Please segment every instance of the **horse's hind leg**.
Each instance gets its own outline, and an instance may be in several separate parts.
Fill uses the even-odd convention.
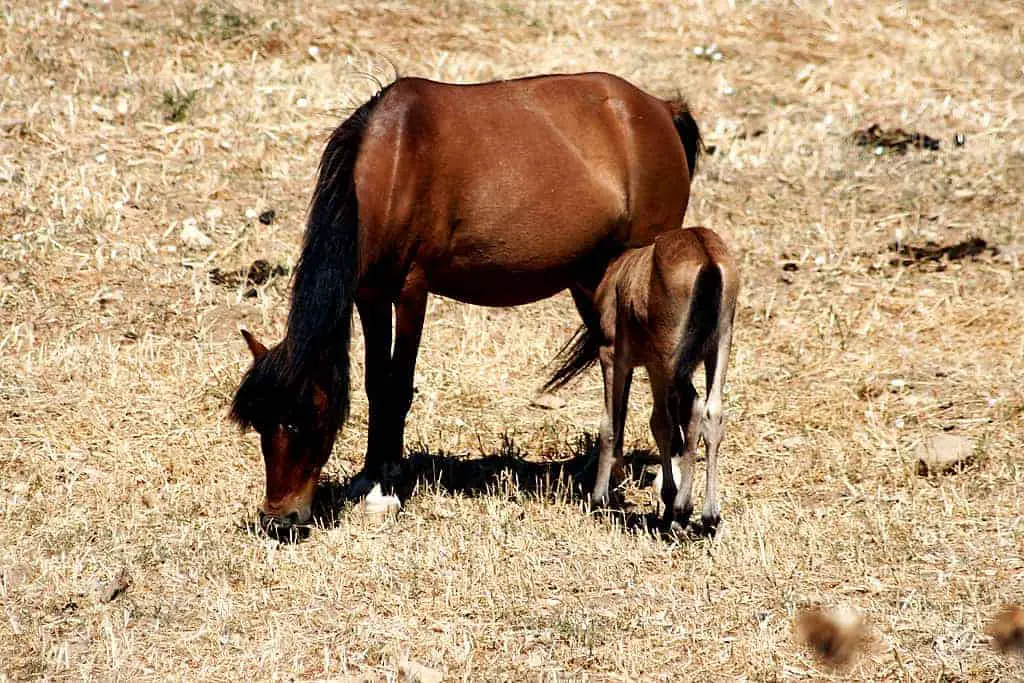
[[[727,324],[720,334],[718,346],[705,358],[705,368],[708,393],[701,423],[701,433],[704,439],[706,448],[706,486],[702,520],[705,531],[714,533],[720,521],[720,509],[717,499],[717,466],[718,450],[724,434],[722,396],[730,352],[732,332],[731,325]]]

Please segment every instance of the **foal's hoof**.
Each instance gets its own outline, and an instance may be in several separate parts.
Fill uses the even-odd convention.
[[[678,522],[684,525],[688,525],[693,512],[693,508],[692,503],[687,505],[681,510],[676,511],[675,518]]]
[[[716,535],[721,519],[720,515],[707,516],[702,515],[701,521],[702,527],[702,531],[705,536],[712,537]]]
[[[662,538],[668,540],[681,541],[691,538],[691,534],[688,525],[674,520],[670,521],[662,520],[661,529]]]
[[[359,505],[358,509],[362,512],[369,515],[386,516],[392,516],[397,514],[401,508],[401,502],[397,496],[392,494],[388,495],[383,494],[380,483],[373,486]]]
[[[662,514],[662,526],[666,531],[672,527],[677,527],[684,530],[689,524],[690,519],[692,515],[692,505],[688,505],[681,510],[674,510],[667,514]],[[663,510],[665,509],[663,502],[659,507]]]

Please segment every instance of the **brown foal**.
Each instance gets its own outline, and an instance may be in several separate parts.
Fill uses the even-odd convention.
[[[622,458],[623,432],[633,369],[643,365],[648,373],[654,400],[650,426],[662,458],[661,493],[665,508],[664,524],[686,524],[692,511],[691,493],[698,437],[703,436],[706,449],[706,487],[702,521],[705,530],[713,533],[721,519],[717,496],[717,454],[723,434],[722,395],[730,352],[734,314],[739,287],[739,272],[734,258],[717,234],[703,227],[663,232],[650,246],[628,250],[610,263],[593,296],[593,308],[574,340],[561,352],[562,364],[548,383],[548,388],[563,385],[599,359],[604,379],[605,409],[600,432],[600,451],[596,477],[591,499],[595,505],[607,505],[610,473],[615,460]],[[691,377],[702,362],[706,372],[706,399],[700,398]]]
[[[247,334],[254,361],[234,396],[232,418],[260,433],[267,478],[261,517],[265,530],[278,531],[308,520],[315,484],[348,411],[348,355],[352,306],[358,310],[366,343],[366,387],[369,403],[369,429],[365,468],[350,489],[388,506],[381,487],[403,457],[404,422],[412,400],[414,371],[428,292],[479,305],[510,306],[536,301],[569,287],[583,312],[609,261],[624,249],[649,244],[660,233],[681,226],[701,145],[698,128],[684,103],[659,100],[613,75],[591,73],[547,76],[473,85],[451,85],[415,78],[398,79],[363,105],[333,132],[323,153],[300,260],[296,269],[286,337],[269,350]]]

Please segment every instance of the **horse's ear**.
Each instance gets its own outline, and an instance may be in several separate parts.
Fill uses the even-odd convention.
[[[240,331],[247,345],[255,360],[258,360],[267,353],[268,349],[261,343],[249,332],[245,329],[241,329]]]

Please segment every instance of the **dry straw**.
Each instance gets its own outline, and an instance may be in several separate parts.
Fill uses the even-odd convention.
[[[1024,327],[1020,262],[1024,174],[1024,11],[1020,2],[507,2],[338,3],[17,1],[0,8],[0,671],[11,679],[374,679],[433,675],[456,679],[810,679],[1006,680],[1024,677],[1020,659],[996,651],[984,630],[1001,608],[1023,596]],[[263,480],[258,444],[225,421],[226,404],[249,359],[237,326],[277,339],[287,312],[288,277],[212,282],[208,271],[247,273],[258,258],[285,269],[294,263],[323,134],[376,87],[360,71],[388,79],[392,65],[407,74],[465,82],[547,71],[609,69],[664,97],[686,94],[715,151],[697,175],[687,219],[723,232],[741,256],[745,280],[727,396],[727,431],[720,464],[724,522],[718,539],[669,543],[642,532],[651,509],[646,380],[635,382],[626,442],[636,455],[621,489],[624,511],[591,515],[583,511],[574,474],[585,478],[600,409],[600,379],[592,374],[561,393],[565,405],[548,410],[531,406],[549,360],[577,323],[566,296],[517,310],[488,310],[432,299],[408,430],[420,479],[403,513],[391,521],[366,520],[341,503],[340,485],[325,484],[320,510],[325,524],[301,544],[279,546],[250,531]],[[878,644],[842,671],[827,669],[793,635],[794,618],[804,608],[846,604],[864,615]],[[947,430],[975,444],[971,466],[935,476],[917,475],[919,447]],[[879,153],[852,143],[850,134],[873,124],[933,136],[941,148]],[[354,413],[328,469],[335,483],[359,469],[367,409],[357,380]],[[902,246],[952,245],[975,237],[999,251],[903,264]]]

